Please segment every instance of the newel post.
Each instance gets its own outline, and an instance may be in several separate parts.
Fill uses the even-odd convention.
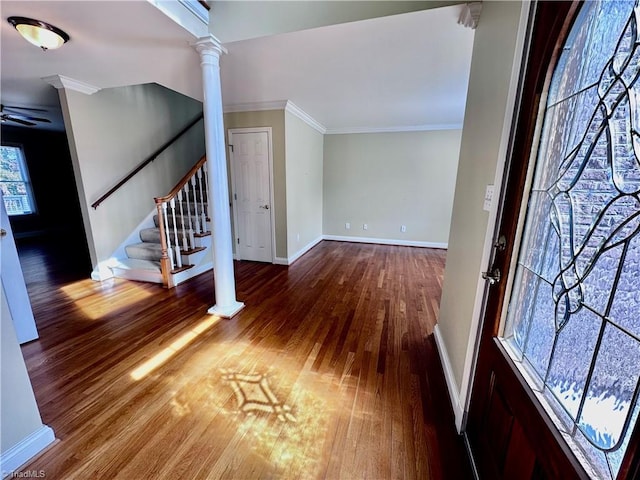
[[[175,285],[173,277],[171,273],[172,269],[168,251],[168,247],[166,239],[166,232],[164,226],[164,213],[162,207],[162,202],[157,199],[155,199],[158,218],[158,222],[160,234],[162,256],[160,261],[161,265],[161,270],[163,285],[166,288],[173,288]]]
[[[220,56],[225,50],[217,39],[211,35],[197,40],[193,45],[200,55],[203,79],[204,101],[203,106],[209,192],[209,208],[212,225],[214,268],[215,305],[208,310],[209,313],[223,317],[230,318],[243,308],[244,304],[236,300],[231,223],[226,155],[220,75]]]

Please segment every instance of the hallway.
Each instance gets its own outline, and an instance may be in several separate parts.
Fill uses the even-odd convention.
[[[220,320],[205,313],[213,303],[212,273],[203,274],[169,291],[156,285],[116,280],[100,283],[53,274],[43,277],[36,261],[37,249],[20,253],[41,339],[22,347],[44,423],[54,428],[58,441],[23,470],[44,471],[47,479],[311,478],[344,479],[472,479],[464,444],[454,429],[452,412],[432,333],[437,316],[446,251],[441,250],[323,241],[290,267],[250,262],[236,262],[237,293],[247,307],[231,320]]]

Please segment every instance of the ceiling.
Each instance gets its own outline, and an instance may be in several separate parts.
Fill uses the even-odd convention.
[[[440,128],[462,125],[474,32],[457,24],[462,4],[359,21],[350,20],[414,9],[425,2],[348,2],[340,9],[341,2],[263,2],[234,2],[214,2],[212,31],[220,37],[228,51],[222,60],[223,104],[232,108],[242,104],[258,108],[266,102],[290,100],[331,132],[392,129]],[[62,75],[101,88],[155,82],[202,101],[201,75],[198,56],[189,44],[194,38],[147,1],[4,1],[0,2],[1,65],[0,96],[3,104],[44,108],[60,119],[57,91],[41,78],[53,75]],[[71,41],[59,50],[43,52],[24,41],[5,20],[13,15],[37,18],[53,24],[69,33]],[[283,7],[296,13],[296,18],[283,23]],[[244,25],[243,29],[216,28],[216,21],[224,21],[224,25]],[[294,31],[299,28],[345,21],[339,24]],[[346,4],[355,4],[359,10],[346,8]],[[290,32],[271,36],[274,31]],[[385,11],[380,4],[389,4]]]
[[[255,38],[362,20],[436,8],[465,3],[461,0],[341,0],[337,1],[311,0],[209,0],[209,4],[212,5],[211,32],[224,43],[228,43]]]
[[[0,46],[1,50],[0,95],[3,104],[47,109],[54,121],[53,127],[62,127],[57,90],[41,79],[53,75],[62,75],[99,88],[105,88],[146,83],[158,81],[167,87],[202,101],[202,85],[198,55],[189,44],[194,37],[147,1],[11,1],[1,0],[0,4]],[[10,16],[24,16],[48,22],[67,32],[72,39],[58,50],[43,51],[26,42],[5,19]],[[47,113],[38,112],[38,116],[47,116]],[[185,76],[183,72],[194,72]]]
[[[473,41],[474,31],[456,24],[463,5],[446,7],[365,20],[242,41],[227,43],[228,55],[223,57],[221,71],[224,104],[230,106],[238,104],[290,100],[330,131],[350,131],[419,128],[444,128],[461,125],[463,120]]]

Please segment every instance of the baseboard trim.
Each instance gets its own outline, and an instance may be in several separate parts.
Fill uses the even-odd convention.
[[[319,236],[300,249],[300,250],[291,256],[288,257],[288,264],[290,265],[292,264],[310,250],[323,240],[323,236]]]
[[[449,355],[446,346],[439,329],[439,325],[436,324],[434,330],[434,335],[436,342],[437,348],[442,365],[449,394],[455,418],[455,423],[458,433],[461,433],[464,414],[464,410],[461,404],[458,389]]]
[[[99,282],[114,278],[114,273],[111,268],[113,260],[113,258],[108,259],[108,260],[100,262],[94,269],[91,274],[91,279]]]
[[[2,474],[2,478],[6,477],[30,460],[55,441],[55,435],[53,429],[46,425],[42,425],[39,429],[29,435],[5,452],[0,457],[0,461]]]
[[[322,235],[307,244],[303,247],[297,252],[291,256],[287,257],[275,257],[272,263],[279,265],[284,265],[288,266],[292,264],[310,250],[323,240]]]
[[[448,243],[430,242],[406,240],[394,239],[385,239],[366,237],[336,236],[338,235],[323,235],[323,240],[342,241],[346,242],[365,243],[378,244],[402,246],[407,246],[429,248],[444,249],[448,249]]]
[[[383,239],[367,237],[359,237],[328,235],[322,235],[309,243],[303,247],[297,252],[291,256],[287,257],[275,257],[272,263],[280,265],[291,265],[302,256],[323,240],[362,243],[418,247],[425,248],[448,249],[448,243],[429,242],[393,239]]]

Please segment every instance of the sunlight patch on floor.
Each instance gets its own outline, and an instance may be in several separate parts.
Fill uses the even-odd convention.
[[[130,373],[132,379],[137,381],[145,377],[156,369],[162,365],[177,353],[189,344],[201,334],[220,321],[221,317],[208,315],[207,317],[193,328],[182,335],[168,346],[140,365]]]
[[[128,307],[152,295],[151,291],[132,282],[123,289],[121,288],[115,289],[112,284],[107,282],[99,283],[92,280],[83,280],[60,287],[60,289],[90,320],[96,320],[121,309]]]
[[[238,405],[238,409],[246,413],[252,414],[258,412],[275,413],[280,421],[287,421],[296,422],[295,417],[291,413],[291,408],[287,405],[280,402],[272,390],[266,375],[249,375],[237,373],[228,370],[222,369],[223,379],[226,383],[230,385],[234,391]]]
[[[342,398],[331,381],[313,372],[301,370],[299,365],[288,366],[289,360],[276,352],[242,341],[217,343],[213,346],[205,346],[186,363],[179,378],[171,378],[171,385],[176,388],[170,401],[175,416],[193,414],[202,415],[221,425],[231,421],[234,428],[220,427],[218,434],[231,431],[233,436],[219,437],[218,441],[235,445],[234,454],[239,463],[256,455],[269,465],[269,475],[284,476],[288,478],[316,478],[324,461],[322,456],[331,421],[342,408]],[[211,471],[216,471],[228,459],[223,454],[216,460],[221,465],[210,465]],[[231,475],[245,472],[226,472]]]

